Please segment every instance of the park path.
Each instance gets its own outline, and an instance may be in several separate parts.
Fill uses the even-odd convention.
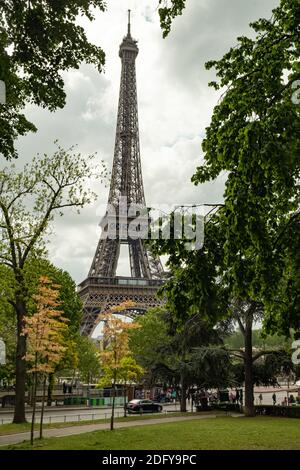
[[[109,423],[101,423],[99,424],[93,424],[76,426],[72,426],[61,428],[46,429],[42,432],[44,437],[64,437],[102,430],[109,429],[110,425]],[[182,417],[177,417],[163,418],[139,420],[127,422],[116,422],[114,425],[116,429],[121,428],[125,428],[135,426],[141,426],[185,421],[216,418],[216,415],[202,415],[204,416]],[[22,433],[3,435],[0,436],[0,447],[3,446],[17,444],[30,439],[30,432],[22,432]],[[38,431],[35,432],[35,437],[38,437]]]

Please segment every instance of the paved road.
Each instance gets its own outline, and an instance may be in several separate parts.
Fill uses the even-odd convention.
[[[67,423],[73,421],[85,421],[89,420],[109,418],[111,413],[111,408],[65,408],[53,407],[45,410],[44,421],[46,423],[65,422]],[[286,390],[279,389],[265,388],[255,388],[255,403],[258,403],[258,397],[261,392],[263,396],[262,404],[273,404],[272,395],[275,391],[277,399],[277,404],[280,404],[287,395]],[[4,412],[0,408],[0,425],[3,424],[12,422],[13,416],[13,411],[8,412]],[[180,405],[177,403],[176,405],[172,404],[163,404],[163,412],[174,411],[180,411]],[[123,416],[123,407],[115,407],[116,417]],[[26,415],[27,420],[31,421],[31,412],[29,411]],[[289,391],[296,397],[297,395],[297,391]],[[191,403],[187,403],[187,408],[190,412]],[[39,417],[39,412],[37,412],[37,422]]]
[[[104,424],[94,424],[77,426],[73,426],[57,429],[48,429],[44,430],[44,437],[62,437],[81,434],[84,433],[102,430],[109,429],[109,422]],[[205,415],[201,416],[172,417],[161,419],[162,418],[135,421],[131,422],[115,423],[115,428],[125,428],[135,426],[141,426],[175,422],[180,421],[206,419],[216,418],[216,415]],[[0,447],[3,446],[16,444],[30,439],[30,433],[27,432],[9,435],[0,436]],[[38,437],[38,432],[36,432],[36,437]],[[243,415],[235,415],[239,417]]]
[[[77,408],[69,409],[65,408],[61,409],[59,408],[45,409],[44,420],[45,423],[52,423],[77,421],[85,421],[89,420],[109,418],[111,414],[111,408],[107,408],[103,409],[99,408]],[[13,416],[13,412],[6,413],[0,412],[0,425],[12,422]],[[163,412],[172,411],[180,411],[180,404],[173,405],[173,404],[167,405],[163,406]],[[125,414],[122,407],[115,407],[115,413],[116,417],[121,417]],[[31,411],[26,414],[26,418],[29,422],[31,419]],[[37,412],[37,422],[41,414]]]

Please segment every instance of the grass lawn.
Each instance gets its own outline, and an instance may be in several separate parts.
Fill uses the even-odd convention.
[[[162,413],[164,414],[131,415],[125,418],[126,417],[115,418],[115,422],[120,422],[136,420],[153,419],[162,419],[171,417],[182,416],[187,416],[187,413],[175,412]],[[58,428],[63,428],[75,426],[80,426],[89,424],[106,423],[110,422],[110,418],[106,418],[108,419],[88,420],[74,421],[54,423],[47,423],[43,425],[43,429]],[[0,436],[3,435],[13,434],[30,431],[31,427],[31,422],[19,424],[9,423],[0,425]],[[217,411],[212,414],[224,414],[224,413]],[[39,424],[35,424],[35,429],[39,429]],[[189,413],[189,417],[197,414],[195,413]]]
[[[33,449],[69,450],[73,449],[84,450],[166,450],[226,450],[232,449],[267,450],[279,449],[300,450],[300,423],[297,419],[265,417],[247,418],[218,417],[214,419],[205,419],[172,423],[166,423],[121,429],[112,431],[107,430],[78,435],[59,438],[51,438],[36,442]],[[22,444],[8,447],[6,449],[28,449],[32,448],[27,442]]]

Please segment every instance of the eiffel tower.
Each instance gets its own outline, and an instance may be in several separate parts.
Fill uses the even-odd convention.
[[[119,53],[122,65],[114,156],[107,210],[101,224],[102,232],[87,279],[79,284],[79,294],[83,302],[84,312],[81,329],[81,333],[85,335],[91,335],[98,322],[98,314],[117,304],[126,301],[134,301],[134,307],[131,312],[123,312],[129,315],[143,312],[147,309],[161,304],[160,300],[156,298],[156,291],[163,283],[163,268],[159,258],[153,254],[141,235],[143,231],[139,231],[139,237],[135,233],[129,234],[128,227],[135,219],[139,221],[138,228],[145,227],[148,231],[148,212],[146,208],[141,167],[138,118],[135,61],[139,51],[136,42],[131,35],[130,10],[128,10],[128,31],[120,46]],[[116,276],[121,243],[128,245],[131,277]],[[134,215],[129,215],[132,207],[137,208]]]

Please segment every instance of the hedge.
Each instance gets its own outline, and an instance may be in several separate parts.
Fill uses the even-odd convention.
[[[288,406],[272,405],[256,405],[255,407],[255,411],[257,415],[272,416],[280,416],[294,418],[300,418],[300,406],[292,405]]]

